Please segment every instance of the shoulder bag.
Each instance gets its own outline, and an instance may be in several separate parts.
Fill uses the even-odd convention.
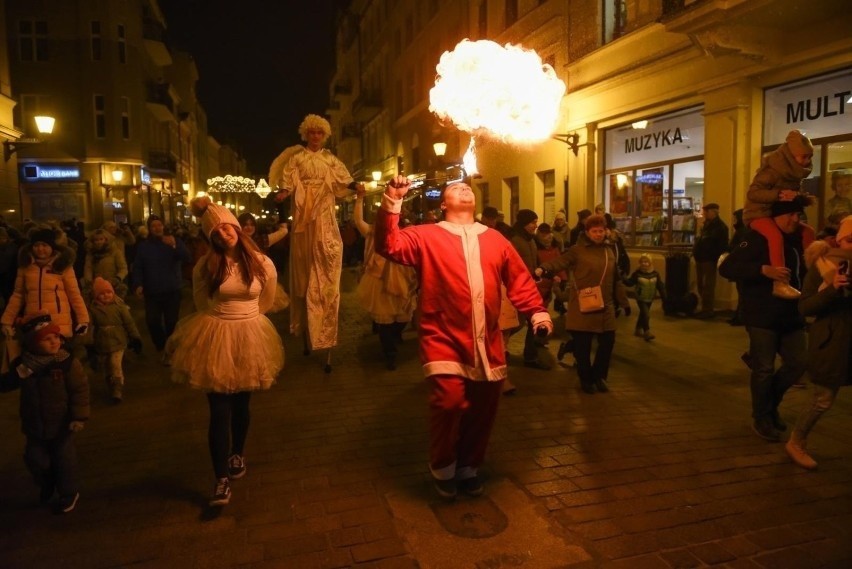
[[[605,264],[602,276],[599,285],[582,289],[578,289],[572,273],[572,280],[574,280],[574,287],[577,291],[579,308],[581,313],[592,313],[600,311],[605,308],[605,303],[602,292],[602,285],[608,265],[608,253],[604,247]]]

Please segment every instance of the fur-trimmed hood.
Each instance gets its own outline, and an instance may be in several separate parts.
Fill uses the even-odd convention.
[[[51,266],[54,272],[60,273],[69,267],[73,266],[75,256],[73,251],[67,247],[57,244],[53,250],[53,254],[48,262]],[[19,249],[18,256],[18,266],[24,268],[34,263],[35,259],[32,252],[32,243],[27,243]]]

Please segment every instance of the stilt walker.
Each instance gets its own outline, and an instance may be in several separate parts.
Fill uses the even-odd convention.
[[[323,146],[331,132],[330,124],[322,117],[312,114],[305,117],[299,128],[299,133],[306,144],[288,148],[272,162],[269,175],[270,183],[278,187],[277,202],[291,197],[291,244],[289,277],[291,302],[290,320],[290,333],[303,335],[306,356],[313,350],[328,349],[324,371],[331,372],[331,349],[336,345],[342,264],[342,243],[335,211],[335,200],[351,196],[358,186],[342,162]]]

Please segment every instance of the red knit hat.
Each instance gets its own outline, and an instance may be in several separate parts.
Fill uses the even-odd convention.
[[[101,293],[108,291],[113,293],[115,293],[114,289],[110,283],[106,280],[101,277],[96,277],[93,283],[93,293],[96,299]]]
[[[40,312],[34,314],[23,316],[18,323],[18,328],[22,335],[24,345],[30,349],[34,349],[40,341],[50,334],[55,334],[60,335],[61,331],[58,325],[52,322],[50,314],[46,312]]]

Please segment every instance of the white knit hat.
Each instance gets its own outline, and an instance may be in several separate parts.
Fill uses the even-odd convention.
[[[230,224],[241,230],[240,225],[237,219],[229,209],[211,202],[208,196],[193,199],[190,205],[190,210],[194,216],[201,219],[201,225],[203,233],[210,239],[213,230],[220,224]]]

